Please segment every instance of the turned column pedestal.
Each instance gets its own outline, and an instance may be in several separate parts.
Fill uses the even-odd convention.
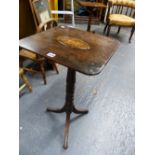
[[[68,147],[68,137],[70,122],[70,116],[72,112],[76,113],[77,114],[87,114],[88,112],[88,110],[81,109],[77,109],[74,104],[74,93],[75,87],[76,75],[76,71],[69,68],[68,67],[66,82],[66,96],[65,103],[63,107],[59,109],[47,108],[47,110],[45,111],[50,112],[61,113],[66,112],[66,119],[64,133],[64,149],[67,149]]]

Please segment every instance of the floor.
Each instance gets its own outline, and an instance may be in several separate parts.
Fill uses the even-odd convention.
[[[121,44],[119,48],[109,62],[103,71],[98,76],[86,76],[77,72],[75,96],[75,102],[77,107],[89,108],[89,113],[83,116],[79,116],[74,114],[71,115],[71,123],[69,137],[69,148],[66,150],[63,149],[63,138],[65,118],[65,114],[47,113],[45,111],[47,107],[60,107],[64,104],[65,96],[66,68],[60,65],[58,67],[60,72],[58,75],[53,71],[47,71],[47,85],[43,85],[43,80],[39,74],[26,74],[33,87],[33,92],[30,94],[26,88],[20,95],[20,107],[19,111],[20,117],[19,127],[20,131],[20,155],[134,155],[135,151],[134,146],[134,138],[135,134],[134,123],[135,114],[134,113],[135,89],[134,85],[135,79],[135,55],[134,51],[135,45],[133,35],[132,43],[128,44],[128,38],[130,33],[130,29],[121,29],[120,34],[115,36],[117,31],[114,27],[109,35],[120,40]],[[103,25],[92,26],[93,30],[102,35]],[[76,25],[80,28],[86,30],[86,25]]]

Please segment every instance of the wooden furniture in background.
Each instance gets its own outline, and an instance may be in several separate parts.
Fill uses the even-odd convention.
[[[80,24],[87,23],[88,23],[88,18],[89,20],[88,15],[89,17],[88,13],[84,15],[85,14],[81,15],[79,11],[80,9],[84,9],[83,7],[81,8],[78,3],[80,0],[74,0],[74,5],[75,21],[77,23],[82,23]],[[104,15],[105,8],[104,10],[103,8],[102,15],[100,15],[100,10],[96,11],[96,12],[92,18],[92,24],[99,24],[101,19],[101,16],[105,16]],[[65,8],[67,11],[70,6],[70,0],[64,0],[65,2]],[[105,2],[108,0],[94,0],[94,2],[96,2],[106,4]],[[66,22],[70,22],[71,20],[72,19],[68,16],[66,16]],[[82,0],[80,1],[87,2],[89,1],[89,0]],[[92,2],[91,0],[90,1],[91,2]]]
[[[106,21],[107,21],[106,25],[104,29],[104,31],[105,33],[107,29],[107,35],[109,35],[111,27],[112,26],[118,26],[118,30],[117,35],[120,31],[121,27],[131,27],[131,31],[129,39],[129,42],[130,44],[131,40],[133,34],[135,30],[135,21],[134,16],[135,18],[135,1],[131,0],[109,0],[108,3],[108,8],[107,17]]]
[[[44,60],[46,60],[42,57],[38,57],[40,56],[36,54],[31,52],[31,51],[23,49],[21,49],[19,53],[20,59],[20,67],[24,68],[24,70],[31,72],[37,73],[41,73],[43,78],[44,84],[45,84],[47,83],[46,78],[44,67]],[[39,64],[39,68],[41,69],[38,70],[34,69],[34,65],[33,67],[28,67],[24,66],[24,61],[26,60],[28,59],[38,64]]]
[[[49,0],[29,0],[30,5],[33,16],[33,18],[35,22],[37,32],[45,31],[50,28],[52,28],[56,26],[57,26],[57,22],[53,19],[52,20],[50,7],[48,1]],[[45,60],[48,64],[52,65],[52,68],[58,73],[56,74],[60,73],[58,71],[57,64],[56,64],[52,61],[48,61],[46,58]]]
[[[57,25],[57,23],[52,19],[51,19],[49,6],[48,5],[48,1],[46,0],[29,0],[31,8],[31,9],[35,23],[37,33],[38,32],[44,31]],[[41,73],[45,84],[47,83],[46,78],[44,66],[45,61],[52,65],[52,68],[56,70],[57,73],[59,73],[56,65],[53,61],[49,61],[42,57],[31,51],[25,50],[27,49],[23,49],[19,51],[20,61],[20,67],[25,67],[23,68],[27,71]],[[40,69],[38,70],[35,69],[31,67],[31,68],[24,66],[24,64],[23,64],[25,60],[30,60],[38,64]]]
[[[29,3],[29,0],[19,0],[19,37],[20,39],[27,36],[34,34],[36,31],[35,23],[34,22],[33,17]]]
[[[28,88],[31,93],[32,91],[32,87],[29,82],[24,73],[24,69],[23,68],[19,68],[19,75],[21,79],[23,82],[24,83],[20,86],[19,91],[20,93],[26,86]]]
[[[63,7],[61,11],[58,7],[57,10],[51,10],[51,14],[54,15],[65,15],[63,16],[67,15],[71,16],[72,21],[71,19],[72,23],[71,21],[73,27],[75,27],[75,23],[74,10],[74,0],[69,0],[70,2],[70,9],[69,7],[67,11],[66,8],[66,7]],[[62,3],[63,1],[63,5],[65,6],[66,4],[66,0],[61,0],[61,1],[59,0],[58,3]],[[53,4],[51,4],[55,2],[52,0],[53,1],[49,0],[49,1],[52,7]]]
[[[49,26],[50,23],[52,25],[49,27],[53,27],[57,26],[57,22],[53,19],[52,20],[50,7],[48,1],[49,0],[29,0],[30,8],[31,6],[31,11],[33,15],[33,17],[35,24],[37,32],[41,31],[37,29],[40,27],[42,27],[43,24],[44,26],[44,30],[46,30],[46,26],[47,22]]]
[[[80,1],[78,2],[80,6],[86,7],[87,11],[89,12],[88,23],[87,27],[87,31],[90,31],[91,29],[91,24],[92,18],[96,12],[100,15],[97,16],[99,16],[99,20],[100,20],[102,13],[103,8],[107,8],[106,7],[103,3],[93,2],[88,2]]]
[[[59,109],[47,108],[47,112],[54,112],[59,113],[66,112],[66,121],[64,135],[64,148],[67,149],[68,145],[68,137],[70,122],[70,116],[72,112],[79,114],[84,114],[88,113],[88,110],[81,110],[75,108],[74,101],[75,82],[76,78],[76,71],[80,72],[87,75],[96,75],[100,73],[103,69],[116,50],[118,46],[119,42],[117,40],[96,34],[76,29],[63,26],[60,26],[34,35],[26,38],[25,39],[21,39],[19,43],[21,48],[29,50],[50,60],[52,60],[65,66],[68,67],[66,83],[66,96],[65,103],[63,107]]]

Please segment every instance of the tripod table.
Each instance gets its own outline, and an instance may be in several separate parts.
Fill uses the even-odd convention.
[[[76,109],[74,102],[74,95],[76,75],[76,71],[80,72],[86,75],[96,75],[100,73],[105,66],[116,50],[119,44],[117,40],[89,32],[87,32],[77,29],[64,26],[59,26],[40,33],[35,34],[25,38],[21,39],[19,43],[20,47],[28,50],[39,55],[47,58],[67,67],[68,68],[66,82],[66,96],[65,103],[63,107],[59,109],[47,108],[47,112],[54,112],[59,113],[66,112],[66,120],[64,134],[64,148],[67,149],[68,145],[68,139],[70,120],[70,114],[73,112],[77,114],[84,114],[88,113],[88,110],[82,109]]]
[[[91,24],[92,18],[97,10],[100,10],[99,16],[99,20],[101,20],[100,17],[101,19],[102,10],[105,9],[106,9],[106,5],[102,3],[98,2],[83,1],[78,1],[78,4],[81,6],[86,7],[86,9],[89,13],[88,23],[87,27],[87,31],[91,31]]]

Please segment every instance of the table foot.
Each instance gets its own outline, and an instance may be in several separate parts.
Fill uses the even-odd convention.
[[[64,134],[64,146],[63,144],[64,149],[67,149],[68,147],[68,136],[69,132],[70,120],[70,114],[72,113],[68,112],[66,114],[66,120]]]
[[[62,107],[61,109],[55,108],[48,108],[47,107],[46,112],[52,112],[59,113],[63,113],[64,111],[64,109]]]
[[[76,109],[74,106],[73,111],[74,113],[79,114],[87,114],[88,112],[88,110],[86,109]]]

